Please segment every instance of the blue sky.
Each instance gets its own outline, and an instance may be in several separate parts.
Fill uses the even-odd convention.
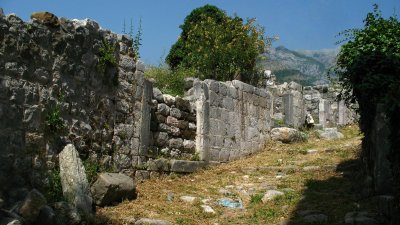
[[[171,46],[176,40],[180,33],[179,25],[183,23],[184,18],[195,8],[208,4],[216,5],[231,15],[235,13],[242,18],[255,17],[258,23],[266,28],[266,35],[278,35],[281,39],[273,44],[276,46],[283,45],[290,49],[308,49],[312,50],[326,48],[336,48],[335,42],[339,40],[334,36],[339,32],[349,28],[363,27],[362,21],[368,12],[372,10],[372,4],[377,3],[385,16],[396,14],[400,15],[400,0],[215,0],[211,1],[199,0],[68,0],[0,0],[0,5],[6,14],[15,13],[24,20],[29,20],[30,14],[36,11],[49,11],[60,17],[83,19],[88,18],[96,20],[101,26],[121,34],[124,19],[128,22],[132,18],[136,27],[140,18],[142,18],[143,36],[141,50],[142,62],[153,64],[158,64],[168,52]]]

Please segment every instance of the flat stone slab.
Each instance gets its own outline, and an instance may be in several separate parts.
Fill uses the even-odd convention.
[[[94,200],[97,205],[102,206],[110,205],[114,203],[120,202],[125,199],[129,199],[130,200],[134,198],[136,194],[135,191],[135,186],[132,178],[123,174],[117,173],[101,173],[96,181],[91,188]]]
[[[207,162],[203,161],[197,161],[179,160],[171,160],[171,167],[170,171],[172,172],[185,173],[192,173],[200,169],[205,168],[208,164]]]
[[[280,191],[274,190],[267,190],[263,197],[262,198],[262,202],[265,203],[271,200],[272,200],[277,197],[280,196],[284,195],[284,193]]]
[[[171,223],[167,221],[158,219],[142,218],[138,220],[133,224],[138,225],[170,225]]]

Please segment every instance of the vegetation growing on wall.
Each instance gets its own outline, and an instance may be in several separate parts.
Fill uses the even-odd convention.
[[[142,21],[140,17],[138,28],[136,34],[134,32],[133,20],[131,18],[130,23],[130,29],[128,33],[126,30],[126,25],[125,20],[124,20],[122,33],[125,34],[129,35],[129,37],[131,37],[133,41],[132,45],[133,53],[134,60],[137,61],[140,57],[140,46],[142,45],[141,40],[142,42]]]
[[[116,71],[115,74],[111,76],[111,74],[106,71],[110,68],[116,67],[117,65],[117,60],[115,54],[115,46],[113,46],[111,42],[110,44],[109,42],[104,40],[102,43],[102,45],[99,49],[99,60],[97,66],[97,70],[102,76],[103,84],[109,85],[111,84],[115,86],[118,84],[118,75]]]
[[[58,106],[54,107],[55,108],[50,109],[46,115],[45,120],[46,130],[50,133],[55,133],[60,131],[64,126],[63,120],[61,119],[60,110]]]
[[[195,77],[196,73],[193,69],[179,68],[175,70],[170,70],[166,65],[162,65],[158,66],[153,66],[146,69],[144,76],[149,79],[153,79],[155,87],[159,88],[163,93],[168,94],[175,96],[177,95],[182,96],[184,93],[184,79],[187,77]]]
[[[252,76],[256,71],[256,63],[261,54],[265,53],[271,43],[272,39],[265,36],[264,32],[264,28],[255,24],[255,19],[249,19],[245,21],[241,18],[237,16],[230,17],[223,11],[215,6],[205,5],[205,6],[195,9],[185,18],[184,23],[180,26],[182,32],[178,40],[172,47],[166,59],[166,61],[172,69],[183,68],[189,68],[197,71],[198,77],[202,79],[211,79],[223,81],[238,79],[250,83],[255,81],[253,79],[260,76]]]
[[[363,155],[370,159],[372,123],[374,119],[377,105],[383,105],[386,114],[390,120],[391,140],[391,146],[392,152],[389,158],[393,166],[394,176],[397,180],[398,190],[400,194],[400,133],[398,127],[400,123],[400,21],[394,16],[387,19],[382,17],[377,5],[375,5],[374,11],[368,14],[364,21],[365,25],[363,29],[353,29],[345,31],[341,35],[345,37],[346,44],[343,45],[338,57],[335,71],[339,76],[339,80],[342,84],[344,88],[341,97],[345,99],[348,103],[353,103],[357,101],[359,103],[360,123],[360,127],[365,136],[363,143]]]

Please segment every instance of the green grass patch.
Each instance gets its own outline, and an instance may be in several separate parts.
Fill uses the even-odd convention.
[[[194,70],[186,69],[181,69],[171,70],[164,66],[152,66],[146,70],[144,75],[148,79],[153,79],[155,87],[159,88],[164,94],[169,94],[173,96],[183,96],[184,92],[184,79],[188,77],[195,77],[195,73]]]

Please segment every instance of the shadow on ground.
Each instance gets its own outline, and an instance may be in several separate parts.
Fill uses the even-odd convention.
[[[337,175],[324,180],[320,180],[310,179],[306,182],[302,197],[291,217],[286,224],[291,225],[313,224],[334,225],[345,224],[345,217],[346,213],[357,211],[358,212],[367,211],[369,216],[370,215],[377,217],[377,211],[376,207],[373,203],[372,199],[368,197],[368,192],[364,177],[362,173],[362,164],[360,159],[345,161],[339,164],[336,169]],[[379,224],[386,224],[383,222],[379,222]]]

